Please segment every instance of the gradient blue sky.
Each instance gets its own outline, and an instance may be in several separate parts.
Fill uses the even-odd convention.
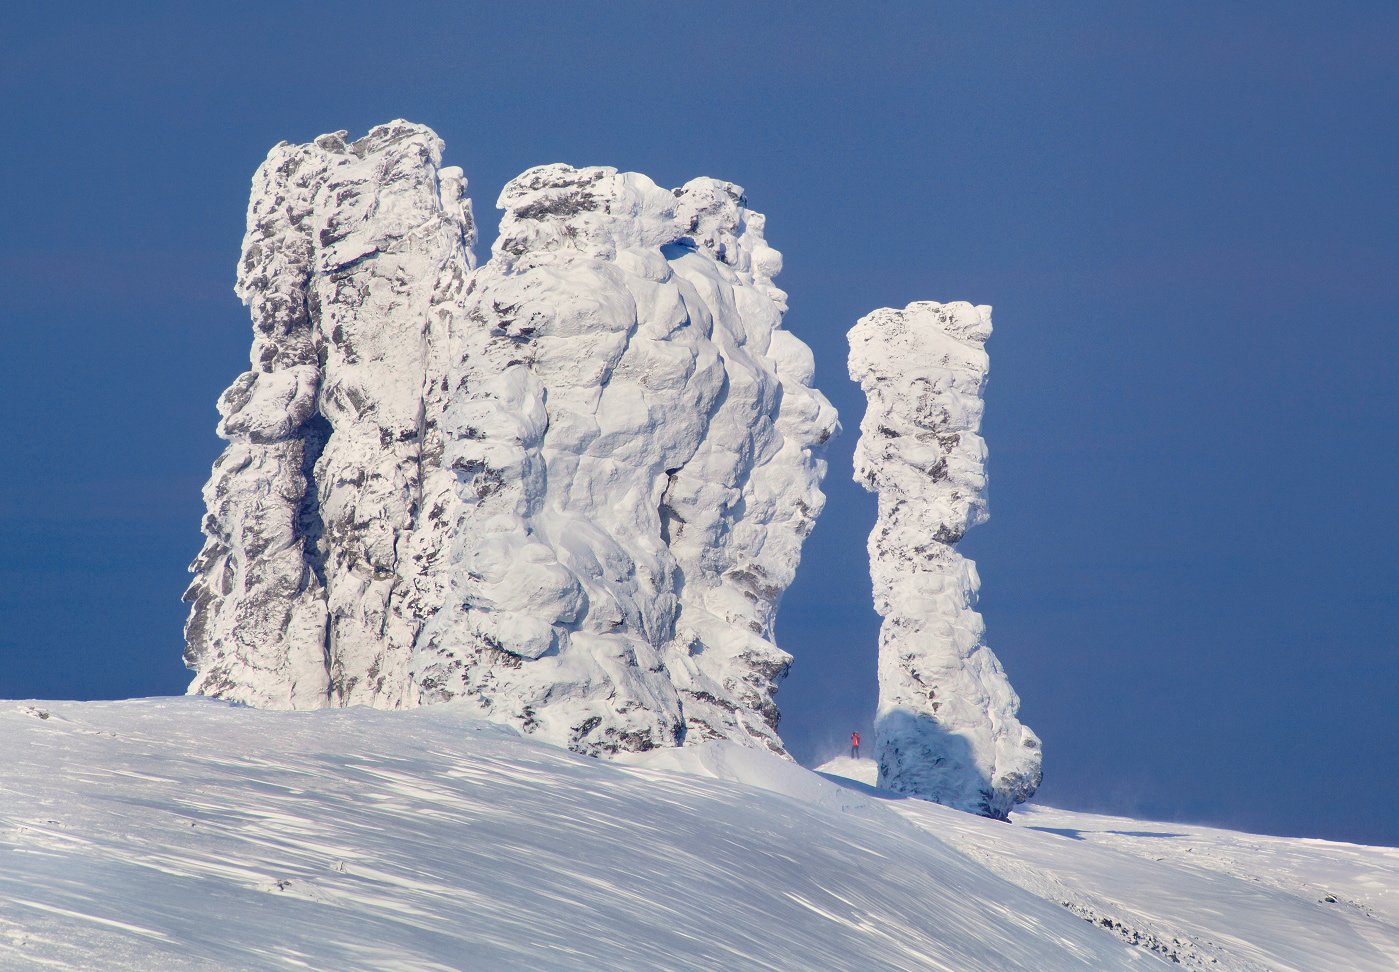
[[[798,661],[781,695],[784,736],[803,760],[833,750],[873,709],[875,641],[864,546],[874,502],[848,480],[862,402],[845,375],[845,330],[865,311],[918,299],[968,299],[996,306],[987,420],[993,518],[964,543],[980,567],[989,637],[1023,698],[1023,718],[1045,739],[1046,803],[1399,845],[1399,667],[1395,650],[1399,472],[1396,310],[1399,306],[1399,6],[1392,3],[917,3],[872,5],[733,3],[457,4],[20,4],[0,10],[0,335],[0,697],[101,698],[180,693],[184,568],[199,547],[200,486],[216,453],[214,398],[245,365],[251,328],[231,289],[250,175],[272,144],[404,117],[434,126],[468,176],[488,241],[499,186],[527,166],[551,161],[617,165],[673,186],[702,173],[743,183],[785,257],[791,328],[815,348],[819,384],[842,412],[846,433],[832,445],[828,506],[782,614],[778,635]]]

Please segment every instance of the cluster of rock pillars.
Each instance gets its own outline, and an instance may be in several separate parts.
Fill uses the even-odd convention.
[[[236,289],[254,320],[251,366],[219,398],[219,433],[228,443],[204,489],[206,543],[192,566],[185,659],[196,675],[190,690],[262,707],[302,709],[359,704],[399,709],[451,700],[486,718],[595,756],[723,739],[784,754],[774,693],[793,660],[773,640],[776,611],[823,504],[824,445],[838,428],[835,411],[814,385],[811,349],[781,325],[787,297],[773,282],[782,264],[739,186],[703,177],[669,190],[640,174],[554,164],[530,169],[504,187],[500,229],[487,262],[474,262],[475,224],[462,170],[441,165],[442,142],[429,128],[397,120],[350,142],[343,132],[273,149],[255,175]],[[928,301],[871,312],[850,330],[850,372],[869,398],[856,451],[856,479],[879,498],[869,552],[880,631],[875,747],[881,786],[998,818],[1032,794],[1040,778],[1039,739],[1017,720],[1018,699],[984,637],[975,566],[954,549],[965,530],[985,519],[985,448],[980,429],[990,307]]]

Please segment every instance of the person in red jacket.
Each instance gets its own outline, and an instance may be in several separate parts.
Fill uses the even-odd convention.
[[[859,759],[860,734],[857,730],[851,733],[851,759]]]

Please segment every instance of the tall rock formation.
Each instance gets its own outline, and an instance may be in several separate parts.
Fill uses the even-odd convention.
[[[250,309],[255,329],[250,366],[221,397],[219,434],[230,441],[205,488],[204,548],[192,566],[185,660],[198,674],[190,690],[260,706],[301,708],[362,703],[392,707],[413,704],[416,690],[405,674],[421,618],[410,605],[417,566],[402,554],[418,518],[424,451],[434,447],[433,425],[442,406],[434,381],[447,333],[440,307],[460,290],[471,267],[472,220],[460,169],[440,167],[441,141],[425,127],[394,121],[349,144],[343,132],[322,136],[309,145],[275,147],[255,176],[236,291]]]
[[[855,480],[878,495],[878,520],[869,540],[875,607],[882,618],[878,667],[879,696],[875,740],[881,786],[999,819],[1032,794],[1040,782],[1041,753],[1038,738],[1016,718],[1019,702],[1000,664],[984,640],[985,626],[974,608],[980,584],[975,565],[954,549],[967,529],[986,520],[985,444],[979,434],[988,361],[983,345],[991,332],[990,307],[928,301],[869,313],[850,332],[850,373],[869,399],[855,453]]]
[[[779,325],[786,297],[770,283],[781,259],[763,240],[762,217],[747,210],[739,187],[704,178],[668,191],[639,174],[552,164],[530,170],[504,188],[501,233],[466,302],[451,407],[443,510],[458,510],[451,534],[449,609],[436,615],[418,657],[417,677],[438,697],[473,699],[485,714],[532,726],[587,751],[631,750],[724,736],[781,751],[773,692],[791,660],[772,643],[776,602],[793,578],[802,540],[822,505],[820,448],[835,428],[834,410],[811,386],[811,352]]]
[[[821,504],[822,446],[835,428],[835,412],[813,387],[810,350],[780,326],[786,296],[770,282],[782,264],[737,186],[703,178],[669,191],[638,174],[555,165],[533,168],[504,188],[502,229],[487,265],[471,270],[471,217],[459,169],[440,169],[440,143],[428,129],[396,121],[347,146],[341,134],[275,149],[256,177],[238,291],[255,316],[254,366],[223,397],[220,433],[231,440],[206,491],[208,544],[193,566],[187,660],[198,674],[191,689],[260,705],[298,708],[361,703],[392,708],[449,700],[587,753],[635,750],[722,737],[781,751],[773,694],[791,659],[772,642],[775,612]]]

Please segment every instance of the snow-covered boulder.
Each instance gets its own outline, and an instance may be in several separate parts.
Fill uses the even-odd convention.
[[[862,318],[850,332],[850,373],[869,399],[855,453],[855,480],[878,495],[878,519],[869,541],[875,608],[882,617],[878,669],[879,694],[875,744],[880,786],[1000,819],[1035,792],[1042,774],[1039,739],[1016,719],[1019,701],[996,657],[984,642],[985,625],[974,607],[980,585],[975,565],[954,549],[967,529],[986,520],[985,444],[979,434],[988,361],[983,345],[991,332],[990,307],[958,302],[943,304],[925,300],[902,309],[879,309]]]
[[[777,602],[793,578],[803,542],[822,506],[823,446],[836,427],[835,411],[813,387],[810,349],[780,326],[786,295],[771,282],[782,264],[738,186],[703,178],[671,191],[638,174],[554,164],[529,170],[502,191],[503,222],[489,262],[471,269],[472,222],[459,169],[440,169],[440,144],[428,129],[394,122],[347,146],[341,134],[275,150],[256,178],[239,291],[255,314],[254,368],[224,398],[233,402],[220,432],[232,442],[206,493],[208,544],[194,567],[188,660],[199,674],[191,689],[260,705],[297,708],[364,703],[388,709],[459,698],[479,714],[589,753],[637,750],[724,738],[781,752],[773,695],[791,660],[772,640]],[[290,363],[264,351],[265,333],[300,342]]]

